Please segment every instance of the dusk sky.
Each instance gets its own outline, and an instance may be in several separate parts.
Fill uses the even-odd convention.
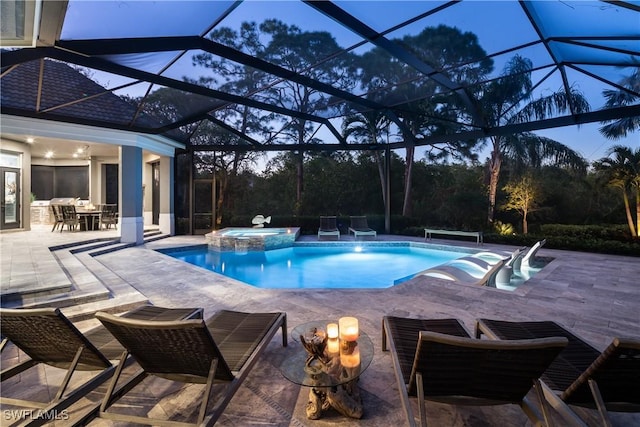
[[[61,37],[70,39],[186,35],[198,35],[204,32],[212,23],[232,2],[226,1],[101,1],[71,0]],[[535,40],[537,36],[517,1],[474,1],[466,0],[460,3],[390,33],[385,37],[393,38],[419,33],[424,27],[444,24],[475,33],[487,53],[495,53]],[[242,3],[226,17],[218,27],[225,26],[237,29],[243,21],[261,22],[270,18],[276,18],[305,30],[330,32],[341,47],[350,47],[361,41],[360,37],[300,1],[267,1],[249,0]],[[627,31],[635,25],[640,29],[640,14],[636,14],[631,21],[620,20],[617,10],[612,6],[599,1],[584,0],[557,2],[541,2],[540,13],[549,13],[550,18],[545,23],[551,31],[563,36],[566,21],[577,8],[584,18],[582,23],[571,22],[572,31],[598,35],[604,31]],[[413,17],[444,3],[440,1],[339,1],[335,3],[377,31],[383,32]],[[599,123],[540,131],[536,133],[567,144],[591,161],[603,157],[612,145],[619,144],[635,147],[640,146],[639,133],[614,141],[607,140],[598,133]],[[582,91],[590,102],[592,110],[598,110],[604,103],[602,88],[610,88],[602,82],[571,69],[567,73],[568,80]],[[132,67],[158,73],[175,55],[175,51],[122,57],[119,62]],[[185,75],[201,75],[205,72],[190,65],[192,53],[188,53],[162,75],[180,80]],[[516,52],[534,61],[534,66],[548,64],[548,53],[541,44]],[[536,89],[536,95],[548,94],[562,87],[560,73],[556,72]],[[128,81],[124,78],[95,71],[94,76],[104,86],[113,87]],[[631,74],[632,68],[610,70],[606,78],[618,82],[621,76]],[[492,75],[500,74],[503,65],[514,53],[494,57],[495,68]],[[136,85],[123,92],[133,95],[144,93],[148,85]],[[330,132],[322,130],[318,135],[330,142],[335,142]],[[532,74],[535,82],[550,71],[545,69]],[[361,54],[373,46],[368,43],[353,52]],[[640,52],[640,41],[633,46],[624,48]],[[484,160],[484,151],[479,160]]]

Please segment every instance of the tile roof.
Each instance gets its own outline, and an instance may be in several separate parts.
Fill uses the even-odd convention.
[[[136,106],[101,86],[86,76],[79,70],[61,62],[46,59],[41,61],[31,61],[23,63],[8,71],[1,80],[1,102],[3,107],[13,108],[21,110],[36,111],[35,115],[45,119],[50,115],[59,116],[69,116],[79,119],[78,121],[87,120],[94,122],[114,123],[124,126],[130,126],[132,117],[136,117]],[[161,123],[146,114],[140,114],[135,124],[147,127],[159,127]],[[38,99],[38,85],[33,83],[38,81],[42,74],[42,88]]]

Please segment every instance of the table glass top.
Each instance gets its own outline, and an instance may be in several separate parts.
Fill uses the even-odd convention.
[[[285,378],[294,383],[306,386],[317,387],[328,387],[340,385],[356,379],[367,369],[373,358],[373,344],[367,334],[361,331],[358,340],[354,342],[341,342],[337,339],[327,340],[324,349],[318,357],[312,359],[301,341],[301,334],[307,343],[313,338],[314,331],[320,331],[320,337],[325,330],[328,323],[337,323],[336,321],[326,320],[308,322],[295,327],[291,334],[295,342],[290,349],[291,353],[283,362],[280,369]]]

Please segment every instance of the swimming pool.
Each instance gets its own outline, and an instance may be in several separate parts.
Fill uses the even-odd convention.
[[[386,288],[409,279],[418,272],[469,254],[456,251],[439,250],[414,246],[409,244],[389,246],[367,245],[355,245],[297,246],[266,251],[230,252],[222,252],[203,247],[191,250],[162,251],[173,257],[261,288]]]

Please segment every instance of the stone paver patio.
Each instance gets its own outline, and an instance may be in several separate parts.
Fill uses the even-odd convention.
[[[94,257],[104,271],[119,278],[156,305],[171,307],[204,307],[205,317],[221,309],[245,311],[286,311],[290,331],[294,326],[312,319],[323,319],[354,315],[373,341],[375,350],[373,362],[360,378],[365,408],[362,420],[352,420],[330,411],[321,420],[311,421],[306,418],[304,409],[309,389],[288,382],[279,371],[280,364],[297,344],[289,337],[289,347],[283,349],[278,334],[232,400],[218,424],[222,426],[403,426],[407,424],[398,393],[390,353],[381,351],[381,320],[384,315],[432,318],[458,318],[473,332],[475,318],[483,317],[510,320],[554,320],[568,327],[598,348],[603,349],[614,336],[640,336],[640,258],[541,249],[539,255],[554,259],[542,271],[513,292],[454,283],[422,276],[391,288],[380,290],[279,290],[259,289],[177,260],[153,250],[163,248],[204,243],[204,236],[177,236],[122,250]],[[86,239],[101,232],[77,233],[51,233],[49,227],[30,231],[1,234],[2,286],[12,283],[46,283],[49,277],[41,272],[48,266],[34,265],[47,261],[42,256],[50,246]],[[516,407],[455,407],[443,404],[427,403],[428,418],[435,426],[530,426],[528,418]],[[166,412],[174,419],[191,418],[198,411],[191,399],[200,392],[200,387],[190,386],[180,389],[152,379],[137,396],[135,404],[123,410],[163,417]],[[2,385],[2,393],[12,394],[29,392],[33,385],[45,385],[52,389],[61,376],[52,369],[39,368],[36,373]],[[612,414],[616,426],[640,425],[640,414]],[[100,399],[100,389],[71,408],[71,414]],[[10,346],[2,355],[2,364],[8,366],[21,356]],[[434,239],[433,243],[475,246],[471,243]],[[513,250],[505,246],[485,244],[484,250]],[[95,319],[78,323],[83,330],[96,324]],[[61,281],[57,268],[51,267],[51,280]],[[592,411],[579,411],[597,425]],[[405,237],[379,236],[380,240],[405,240]],[[91,426],[113,425],[105,420],[95,420]],[[157,399],[144,398],[146,391]]]

